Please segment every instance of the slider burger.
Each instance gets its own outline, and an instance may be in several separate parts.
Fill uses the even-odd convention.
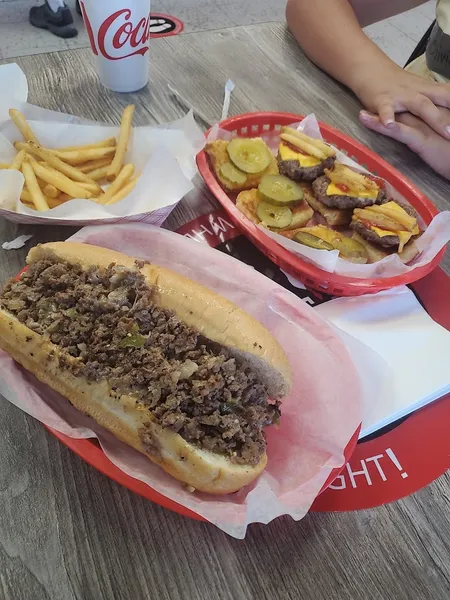
[[[406,257],[405,263],[411,261],[418,252],[413,240],[421,234],[417,220],[417,213],[408,205],[403,206],[392,200],[380,205],[376,205],[362,209],[355,209],[352,218],[351,227],[362,240],[368,249],[373,247],[383,250],[386,257],[390,250],[397,251],[402,259]]]
[[[79,410],[91,417],[121,440],[141,452],[175,478],[198,490],[215,494],[231,493],[252,482],[264,469],[267,461],[264,428],[278,421],[280,400],[291,389],[291,373],[287,358],[279,344],[260,323],[228,301],[200,285],[164,268],[104,248],[69,242],[40,245],[32,249],[27,258],[28,270],[5,285],[0,297],[0,346],[41,381],[63,395]]]
[[[380,204],[385,198],[385,192],[376,181],[365,175],[354,171],[345,165],[337,162],[332,170],[326,169],[325,174],[314,181],[312,187],[317,200],[323,205],[329,208],[340,210],[351,210],[357,208],[362,208],[376,204]]]
[[[312,181],[324,173],[324,170],[332,168],[336,157],[336,154],[334,149],[322,141],[308,136],[301,132],[289,127],[282,127],[280,137],[280,142],[278,152],[278,163],[280,173],[295,181]]]
[[[313,211],[305,199],[305,191],[302,187],[285,176],[267,174],[262,177],[258,188],[242,192],[237,196],[236,203],[237,208],[249,219],[253,222],[280,233],[285,230],[292,230],[306,225],[313,215]]]
[[[238,192],[257,187],[263,175],[268,174],[278,174],[277,161],[264,141],[260,138],[235,138],[231,141],[217,140],[206,143],[205,150],[215,174],[223,189],[230,192]]]

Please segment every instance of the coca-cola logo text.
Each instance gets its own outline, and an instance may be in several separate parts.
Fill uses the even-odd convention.
[[[109,60],[119,60],[133,56],[140,55],[144,56],[149,50],[148,43],[150,36],[150,14],[146,17],[141,18],[137,24],[133,24],[132,13],[131,9],[127,8],[117,11],[108,17],[99,27],[97,36],[96,37],[83,2],[80,2],[83,17],[94,54],[98,55],[99,53]]]

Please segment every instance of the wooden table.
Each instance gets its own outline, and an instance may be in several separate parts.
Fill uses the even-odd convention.
[[[392,505],[358,513],[313,514],[298,523],[284,517],[267,526],[251,526],[245,541],[233,540],[210,525],[190,521],[164,510],[122,488],[91,468],[47,433],[43,426],[5,401],[0,401],[0,599],[5,600],[197,600],[286,599],[387,600],[443,600],[450,597],[450,502],[448,474],[418,494]],[[229,76],[237,85],[231,108],[233,113],[257,110],[277,110],[304,113],[315,111],[317,116],[372,147],[425,191],[440,209],[449,208],[448,185],[404,147],[364,130],[357,121],[358,101],[308,62],[298,50],[283,25],[271,24],[192,34],[152,42],[152,83],[150,91],[120,96],[105,90],[98,84],[88,49],[21,58],[17,61],[28,77],[32,104],[117,124],[122,108],[131,101],[136,102],[137,124],[170,121],[184,112],[167,92],[168,82],[213,122],[219,117],[224,83]],[[199,183],[198,191],[178,207],[167,224],[172,228],[209,209],[213,203]],[[20,227],[0,223],[0,240],[13,239],[18,233],[33,232],[33,242],[62,239],[73,233],[73,229]],[[19,271],[24,262],[26,250],[1,253],[0,280]]]

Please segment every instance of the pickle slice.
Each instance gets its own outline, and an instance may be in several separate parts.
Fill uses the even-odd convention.
[[[368,253],[366,249],[363,244],[352,238],[344,237],[340,238],[336,238],[334,241],[334,245],[337,250],[339,250],[340,255],[344,258],[351,259],[352,262],[364,264],[368,262]]]
[[[332,245],[318,237],[306,232],[300,232],[297,232],[293,238],[294,241],[315,249],[324,250],[330,251],[335,249]]]
[[[256,139],[234,138],[227,146],[228,155],[231,161],[237,168],[246,173],[255,174],[264,171],[270,164],[273,158],[269,149],[261,139]]]
[[[287,207],[275,207],[261,200],[258,205],[256,210],[258,218],[262,222],[269,227],[281,229],[289,226],[292,220],[292,211]]]
[[[247,175],[235,167],[232,163],[228,162],[221,165],[219,171],[223,178],[233,183],[238,184],[245,184],[247,180]]]
[[[268,174],[263,176],[258,187],[259,192],[266,202],[278,206],[294,206],[302,202],[304,194],[303,189],[293,181],[282,175],[274,175]]]

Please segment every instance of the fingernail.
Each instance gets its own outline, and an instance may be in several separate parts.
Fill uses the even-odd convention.
[[[450,126],[446,126],[445,129],[446,134],[449,136],[450,136]]]
[[[389,119],[387,120],[386,120],[384,124],[385,124],[386,127],[390,127],[394,125],[394,121],[393,119]]]

